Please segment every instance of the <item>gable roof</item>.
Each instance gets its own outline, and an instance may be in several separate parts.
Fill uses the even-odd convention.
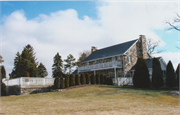
[[[134,40],[130,41],[115,45],[101,49],[95,51],[82,61],[83,62],[94,60],[101,59],[106,57],[110,57],[123,54],[128,50],[129,50],[129,48],[139,39]]]

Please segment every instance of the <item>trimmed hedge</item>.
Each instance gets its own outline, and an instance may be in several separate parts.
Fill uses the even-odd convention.
[[[63,89],[65,88],[65,82],[63,77],[61,75],[60,80],[60,88]]]
[[[113,82],[112,77],[107,77],[107,85],[113,85]]]
[[[160,62],[158,58],[153,58],[153,66],[152,70],[153,68],[152,75],[152,81],[153,87],[157,88],[161,88],[159,87],[163,86],[163,72],[161,68]]]
[[[166,85],[171,88],[175,86],[175,74],[173,66],[171,62],[172,61],[169,61],[166,67]]]
[[[1,96],[6,96],[6,94],[7,90],[6,92],[6,87],[5,83],[1,82]]]
[[[54,81],[54,84],[55,88],[59,89],[60,87],[60,78],[57,76]]]
[[[100,76],[97,72],[96,77],[96,84],[100,84]]]
[[[104,84],[104,75],[102,73],[100,76],[100,84]]]
[[[91,74],[91,84],[96,84],[96,78],[94,74]]]
[[[68,88],[69,86],[69,76],[67,74],[65,77],[65,87]]]
[[[86,79],[84,73],[81,73],[81,77],[80,78],[82,86],[84,84],[86,84]]]
[[[140,56],[137,61],[136,65],[135,66],[135,70],[133,78],[133,83],[134,87],[145,88],[146,88],[150,87],[150,83],[149,72],[147,67],[147,63],[146,63],[145,59],[142,58],[144,57]]]
[[[104,84],[107,84],[107,76],[104,75]]]
[[[75,84],[75,78],[73,74],[70,74],[69,83],[70,86],[74,86]]]
[[[76,74],[75,77],[75,85],[80,85],[80,79],[79,74]]]
[[[88,73],[85,74],[86,80],[86,84],[90,84],[90,77]]]

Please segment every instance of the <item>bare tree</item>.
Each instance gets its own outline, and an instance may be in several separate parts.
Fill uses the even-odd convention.
[[[0,63],[4,62],[5,61],[1,58],[3,58],[0,54]]]
[[[76,63],[78,65],[76,66],[81,66],[81,62],[92,53],[91,52],[90,50],[84,50],[84,51],[79,53],[79,58]]]
[[[164,51],[162,50],[156,50],[156,49],[159,45],[160,41],[159,40],[157,41],[153,41],[153,40],[149,38],[149,40],[148,38],[146,42],[147,48],[147,50],[149,54],[160,53]]]
[[[176,12],[177,18],[176,16],[173,20],[173,22],[167,21],[165,22],[170,26],[172,26],[166,30],[169,30],[174,29],[178,31],[180,31],[180,26],[177,26],[176,27],[176,23],[178,25],[180,22],[180,14],[179,16]]]
[[[176,12],[176,15],[178,16],[174,17],[173,22],[167,21],[165,22],[171,27],[166,30],[169,30],[174,29],[178,31],[180,31],[180,26],[178,25],[180,22],[180,14],[179,16]],[[180,48],[179,46],[176,46],[179,50]],[[176,24],[177,24],[177,25],[176,26]]]

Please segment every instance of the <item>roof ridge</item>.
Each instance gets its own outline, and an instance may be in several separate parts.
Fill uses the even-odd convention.
[[[124,42],[110,46],[99,49],[98,49],[95,51],[100,50],[112,47],[123,44],[134,41],[137,41],[139,39],[135,39],[133,40],[129,40],[131,41]]]

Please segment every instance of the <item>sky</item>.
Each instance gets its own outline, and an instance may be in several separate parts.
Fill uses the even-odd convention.
[[[153,41],[160,41],[158,48],[158,50],[163,50],[163,52],[152,56],[162,56],[166,63],[171,60],[175,70],[180,60],[180,50],[176,47],[180,45],[180,33],[175,30],[166,30],[170,27],[164,22],[168,21],[172,22],[176,15],[176,13],[180,14],[180,0],[152,1],[129,1],[131,0],[126,1],[118,0],[104,1],[99,1],[30,1],[0,1],[1,10],[0,27],[0,55],[3,56],[4,62],[0,65],[4,65],[6,70],[6,76],[9,77],[8,73],[11,73],[14,66],[14,60],[17,52],[21,53],[24,47],[29,44],[33,47],[36,54],[37,61],[43,63],[47,69],[48,73],[48,78],[52,76],[53,57],[59,52],[59,53],[64,61],[70,53],[77,59],[79,58],[79,53],[85,50],[90,50],[93,45],[99,49],[131,40],[139,38],[139,35],[145,35],[147,39],[153,39]]]

